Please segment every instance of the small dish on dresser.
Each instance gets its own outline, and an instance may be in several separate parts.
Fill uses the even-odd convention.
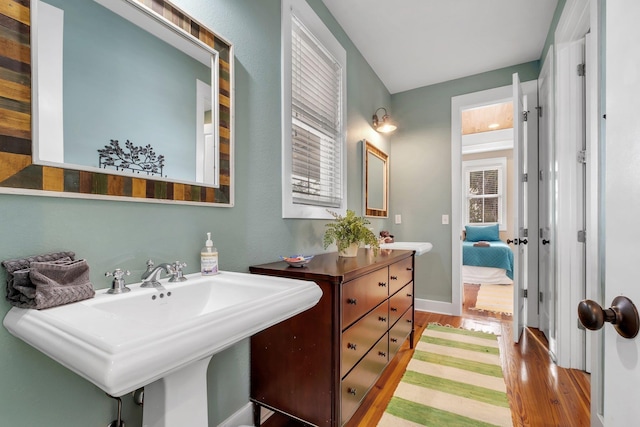
[[[309,263],[313,257],[313,255],[311,256],[297,255],[293,255],[289,257],[287,257],[281,256],[280,258],[287,263],[292,267],[302,267]]]

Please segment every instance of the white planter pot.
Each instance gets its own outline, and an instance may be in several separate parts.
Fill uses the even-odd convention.
[[[359,247],[359,243],[353,243],[345,249],[341,251],[339,251],[339,256],[342,257],[356,257],[358,252]]]

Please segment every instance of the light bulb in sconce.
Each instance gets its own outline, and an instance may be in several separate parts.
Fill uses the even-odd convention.
[[[377,131],[381,133],[388,133],[393,131],[397,129],[397,125],[393,122],[387,112],[386,108],[380,106],[375,112],[372,118],[372,122],[373,128]],[[380,120],[377,114],[379,110],[385,111]]]

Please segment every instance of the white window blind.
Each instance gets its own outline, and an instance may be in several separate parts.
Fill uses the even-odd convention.
[[[506,158],[495,158],[463,162],[463,167],[465,172],[466,194],[466,224],[500,224],[502,230],[505,226],[506,214]]]
[[[334,59],[296,16],[292,14],[292,44],[291,113],[292,117],[291,142],[291,187],[293,203],[314,205],[337,208],[342,204],[342,119],[342,72],[341,65]]]
[[[495,223],[499,222],[499,207],[500,203],[499,182],[499,172],[496,168],[483,170],[471,171],[469,174],[469,184],[468,188],[469,200],[469,223]]]

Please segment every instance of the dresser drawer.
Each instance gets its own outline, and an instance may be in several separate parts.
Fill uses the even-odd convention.
[[[413,280],[413,257],[410,257],[397,262],[389,266],[389,294],[391,295],[408,283]]]
[[[398,320],[403,315],[407,308],[413,304],[413,282],[412,281],[392,296],[389,299],[389,325],[393,326]]]
[[[361,277],[348,282],[344,283],[342,287],[342,329],[346,328],[384,300],[388,298],[388,268],[386,267]]]
[[[400,347],[404,342],[411,332],[413,328],[413,306],[410,306],[405,312],[400,319],[389,331],[389,355],[390,361],[394,357]]]
[[[346,330],[342,335],[341,378],[345,376],[351,369],[388,330],[389,325],[388,320],[388,301],[385,301],[369,313]]]
[[[341,384],[341,425],[348,421],[360,404],[360,403],[386,366],[388,362],[388,336],[386,333],[371,350],[354,368],[344,379]]]

